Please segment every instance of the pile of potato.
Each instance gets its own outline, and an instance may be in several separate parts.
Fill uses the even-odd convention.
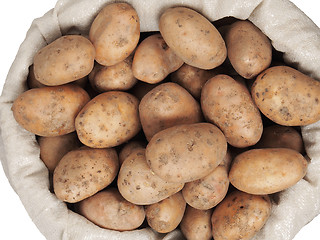
[[[34,64],[30,68],[28,83],[30,89],[23,93],[14,101],[12,109],[15,119],[23,128],[37,135],[41,158],[49,170],[54,193],[72,209],[102,228],[124,231],[148,226],[160,233],[167,233],[179,227],[187,239],[208,239],[223,240],[250,239],[264,226],[271,212],[272,202],[270,195],[291,187],[305,176],[308,163],[304,156],[304,147],[298,126],[314,123],[320,119],[320,84],[313,79],[273,58],[276,55],[268,38],[250,22],[232,19],[232,23],[221,25],[218,29],[203,16],[191,9],[183,7],[175,7],[164,10],[159,19],[160,32],[140,33],[139,18],[135,9],[125,3],[113,3],[104,7],[93,21],[88,36],[72,35],[62,36],[39,51],[34,58]]]

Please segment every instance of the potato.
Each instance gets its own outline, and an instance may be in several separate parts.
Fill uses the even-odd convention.
[[[204,116],[208,121],[217,125],[223,132],[229,144],[235,147],[242,148],[254,145],[258,142],[262,134],[263,128],[262,122],[259,110],[255,105],[245,85],[226,75],[217,75],[206,82],[206,83],[202,90],[201,97],[201,105]]]
[[[201,69],[185,64],[176,71],[172,73],[170,77],[172,82],[174,82],[180,85],[186,89],[194,98],[199,99],[200,99],[202,87],[203,87],[207,80],[218,74],[216,71],[210,70],[205,70]]]
[[[183,65],[182,59],[177,56],[168,46],[160,34],[156,34],[148,37],[141,42],[137,48],[133,60],[132,67],[133,75],[138,79],[144,82],[154,84],[160,82],[166,78],[171,72],[175,71]]]
[[[168,82],[168,83],[161,84],[150,91],[143,97],[139,105],[139,112],[142,128],[148,141],[152,138],[153,135],[160,131],[173,126],[183,124],[202,122],[202,115],[200,107],[197,101],[183,88],[177,84]]]
[[[187,205],[186,208],[183,218],[180,224],[180,228],[184,236],[189,240],[211,240],[212,237],[211,222],[212,209],[206,210],[200,210],[190,207],[192,206]]]
[[[247,79],[252,79],[264,70],[270,66],[272,58],[272,47],[270,41],[264,33],[253,24],[249,21],[238,21],[230,25],[227,31],[225,39],[228,51],[228,57],[233,67],[237,72],[238,74]]]
[[[41,159],[45,164],[50,172],[53,172],[55,168],[63,156],[67,153],[80,147],[81,145],[80,141],[78,140],[77,136],[78,135],[74,132],[68,134],[60,136],[52,137],[39,137],[38,140],[39,145],[40,149],[40,157]]]
[[[77,150],[69,151],[60,161],[54,171],[53,180],[54,191],[56,195],[60,200],[71,203],[78,202],[93,195],[109,185],[115,178],[118,172],[119,168],[118,156],[115,150],[111,148],[107,149],[91,149],[87,147],[84,147]]]
[[[124,231],[133,230],[139,227],[143,222],[145,218],[145,212],[143,206],[138,206],[127,201],[121,196],[117,189],[113,188],[110,188],[99,192],[92,196],[79,202],[77,206],[79,213],[95,224],[103,228],[120,231]]]
[[[186,203],[182,196],[181,192],[179,192],[159,202],[145,207],[146,218],[149,225],[152,229],[160,233],[167,233],[177,228],[181,221],[183,217],[186,207]]]
[[[232,154],[230,149],[228,147],[227,152],[221,163],[219,165],[225,168],[228,173],[230,168],[230,167],[232,163]]]
[[[119,153],[119,159],[120,167],[122,164],[129,155],[137,149],[145,149],[145,147],[146,147],[144,143],[139,141],[131,141],[127,143],[122,147],[122,148]]]
[[[29,68],[29,72],[27,80],[27,84],[29,89],[36,88],[45,87],[47,86],[39,82],[36,78],[34,74],[34,68],[32,64]]]
[[[48,85],[45,85],[41,83],[35,78],[34,73],[33,66],[32,64],[29,68],[29,74],[27,80],[27,84],[29,89],[36,88],[46,87]],[[72,82],[72,83],[77,85],[83,88],[85,88],[88,80],[88,77],[86,76],[84,77],[79,79]]]
[[[280,148],[267,148],[265,149],[255,149],[247,151],[234,158],[229,174],[229,180],[232,185],[241,191],[253,194],[270,194],[278,192],[288,188],[295,184],[305,176],[307,169],[307,161],[301,154],[292,149]]]
[[[183,183],[171,183],[167,182],[156,175],[154,173],[147,164],[145,156],[145,149],[140,148],[133,151],[125,160],[121,166],[118,177],[118,189],[122,196],[130,202],[140,205],[147,205],[155,203],[160,201],[174,194],[182,189],[184,185]]]
[[[140,24],[137,12],[128,3],[111,3],[104,7],[99,13],[92,23],[89,33],[89,38],[95,47],[96,55],[95,60],[100,64],[106,66],[112,66],[126,59],[134,50],[138,43],[140,35]]]
[[[91,42],[83,36],[75,35],[69,35],[67,36],[63,36],[41,49],[34,57],[34,74],[36,79],[41,83],[48,86],[53,86],[60,85],[71,82],[84,77],[90,73],[93,68],[94,64],[95,51]]]
[[[112,66],[100,66],[102,65],[95,66],[95,69],[91,75],[90,82],[94,89],[99,92],[104,92],[114,90],[125,91],[131,88],[137,83],[137,79],[133,76],[132,69],[132,54],[129,57],[119,63]]]
[[[264,115],[276,123],[285,126],[299,126],[311,124],[320,120],[320,103],[319,99],[320,91],[320,82],[317,81],[292,68],[285,66],[275,66],[277,67],[272,67],[266,70],[259,75],[253,85],[251,91],[254,102]]]
[[[93,148],[105,148],[117,146],[127,141],[137,134],[141,128],[138,111],[138,100],[132,95],[128,93],[119,91],[109,91],[101,94],[91,100],[78,114],[75,121],[76,131],[81,142],[86,145]]]
[[[225,167],[219,166],[206,176],[200,179],[190,182],[186,183],[182,191],[183,196],[186,202],[192,207],[201,210],[206,210],[210,209],[214,207],[223,200],[227,193],[229,185],[228,173]]]
[[[100,63],[95,62],[94,66],[92,70],[89,74],[88,77],[90,84],[91,87],[95,89],[93,90],[98,91],[95,88],[96,87],[92,84],[94,80],[94,78],[97,72],[98,72],[105,67],[105,66],[98,64]]]
[[[273,126],[265,127],[262,136],[260,140],[255,146],[255,148],[289,148],[301,153],[304,153],[304,145],[302,137],[299,132],[292,127],[287,126],[275,125],[271,125]]]
[[[74,122],[77,115],[83,107],[90,99],[86,91],[76,85],[70,84],[50,87],[37,88],[26,91],[19,95],[12,105],[12,109],[15,120],[24,128],[30,132],[40,136],[50,137],[64,135],[75,131],[75,124]]]
[[[162,15],[160,16],[159,25],[160,32],[168,46],[186,63],[189,65],[203,69],[212,69],[222,64],[226,58],[227,52],[225,43],[217,29],[203,16],[191,9],[184,7],[175,7],[166,9]]]
[[[169,182],[178,182],[183,183],[193,181],[205,177],[215,169],[222,161],[226,154],[227,148],[227,142],[222,132],[215,126],[209,123],[198,123],[194,124],[188,124],[175,126],[164,130],[156,134],[151,140],[147,146],[146,151],[146,159],[153,172],[163,179]]]
[[[214,240],[250,240],[265,224],[270,216],[272,207],[270,199],[267,195],[263,196],[247,194],[240,191],[233,191],[217,206],[213,212],[211,219],[212,225],[212,233]]]
[[[36,88],[46,87],[47,85],[42,84],[42,83],[37,80],[34,74],[34,66],[32,65],[30,66],[29,67],[29,72],[27,80],[27,85],[29,89]],[[83,88],[85,88],[86,84],[87,84],[88,78],[89,77],[85,76],[81,78],[72,82],[73,83]]]

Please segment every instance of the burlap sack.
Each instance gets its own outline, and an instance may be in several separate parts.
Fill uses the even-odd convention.
[[[182,234],[177,230],[167,235],[157,234],[149,229],[145,229],[128,232],[117,232],[100,228],[78,215],[72,212],[48,190],[49,186],[47,169],[39,158],[39,149],[34,135],[21,128],[15,121],[10,108],[14,99],[26,89],[26,80],[28,72],[28,68],[32,63],[34,54],[41,48],[63,34],[70,32],[86,34],[94,18],[100,9],[111,1],[107,0],[60,0],[53,9],[40,18],[34,21],[20,49],[7,77],[0,101],[1,149],[1,162],[10,183],[19,196],[30,216],[41,232],[48,239],[57,240],[61,239],[66,240],[111,240],[126,239],[130,240],[165,239],[183,239]],[[273,45],[277,50],[285,53],[284,58],[289,63],[318,80],[320,79],[320,30],[305,14],[287,0],[178,0],[151,0],[145,1],[135,0],[127,0],[137,11],[140,17],[141,31],[158,30],[158,19],[161,12],[168,7],[181,5],[190,7],[200,12],[212,21],[228,16],[233,16],[240,19],[249,19],[265,33],[271,40]],[[301,128],[308,156],[311,160],[306,177],[293,187],[277,195],[273,204],[272,215],[263,229],[256,235],[255,240],[291,240],[299,230],[320,212],[320,122],[307,126]]]

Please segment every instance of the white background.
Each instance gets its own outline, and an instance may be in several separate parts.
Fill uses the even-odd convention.
[[[1,32],[0,43],[0,89],[1,93],[6,76],[18,50],[19,46],[25,37],[25,34],[29,28],[33,19],[41,16],[46,12],[54,7],[56,0],[10,0],[2,1],[0,11],[0,28]],[[9,240],[24,239],[41,240],[45,239],[33,223],[25,210],[18,197],[10,186],[1,166],[0,169],[0,239]],[[291,0],[301,9],[320,27],[320,17],[318,0]],[[319,216],[303,228],[293,240],[319,240],[320,232],[320,216]]]

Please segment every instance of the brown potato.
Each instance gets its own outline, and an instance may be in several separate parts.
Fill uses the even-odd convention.
[[[41,159],[45,164],[50,172],[53,172],[55,168],[63,156],[67,153],[80,147],[81,145],[80,141],[79,141],[76,133],[74,132],[68,134],[60,136],[52,137],[40,137],[39,136],[38,141],[40,148],[40,157]]]
[[[189,240],[211,240],[212,237],[211,222],[212,209],[206,210],[200,210],[190,207],[192,206],[187,205],[183,218],[180,224],[180,228],[184,236]]]
[[[182,59],[177,56],[167,45],[160,34],[156,34],[148,37],[141,42],[137,48],[134,55],[132,66],[133,75],[138,79],[144,82],[154,84],[160,82],[166,78],[171,72],[175,71],[183,65]]]
[[[178,227],[183,217],[186,207],[186,203],[182,196],[181,192],[179,192],[159,202],[145,207],[146,218],[149,225],[152,229],[160,233],[167,233],[173,230]]]
[[[74,122],[77,115],[83,107],[90,99],[86,91],[78,86],[71,84],[66,85],[31,89],[19,95],[13,104],[12,109],[15,120],[25,129],[37,135],[48,137],[64,135],[75,131],[75,124]]]
[[[106,66],[112,66],[126,59],[134,50],[138,43],[140,35],[140,24],[138,15],[133,7],[126,3],[111,3],[104,7],[99,13],[92,23],[89,34],[89,38],[95,47],[96,55],[95,60],[100,64]]]
[[[292,68],[285,66],[278,66],[267,69],[258,76],[251,89],[252,96],[255,103],[262,113],[271,120],[278,124],[286,126],[301,126],[310,124],[320,120],[320,103],[319,99],[320,91],[320,82],[315,80]]]
[[[99,92],[103,92],[110,91],[114,90],[125,91],[133,87],[137,83],[137,79],[133,76],[132,69],[132,54],[129,57],[119,63],[112,66],[106,66],[96,65],[94,71],[90,75],[90,82],[94,89]]]
[[[29,74],[27,80],[27,84],[29,89],[36,88],[46,87],[48,85],[45,85],[41,83],[35,78],[34,73],[34,69],[32,64],[29,68]],[[87,84],[88,78],[87,76],[86,76],[79,79],[72,82],[72,83],[77,85],[83,88],[85,88],[86,84]]]
[[[53,180],[54,191],[56,195],[60,200],[71,203],[78,202],[93,195],[108,186],[115,178],[118,172],[119,168],[118,156],[115,150],[111,148],[109,149],[91,149],[87,147],[84,147],[77,150],[69,151],[60,161],[54,171]]]
[[[302,137],[299,132],[292,127],[287,126],[275,125],[271,125],[273,126],[265,127],[262,136],[260,140],[255,146],[255,148],[289,148],[301,153],[304,153],[304,145]]]
[[[79,202],[77,206],[79,213],[95,224],[103,228],[120,231],[124,231],[133,230],[139,227],[143,222],[145,218],[145,212],[143,206],[138,206],[129,202],[123,198],[120,194],[117,189],[113,188],[109,188],[111,189],[104,190],[90,197]]]
[[[267,148],[265,149],[255,149],[247,151],[237,156],[233,161],[229,174],[229,180],[232,185],[241,191],[253,194],[270,194],[284,190],[294,185],[305,176],[307,169],[307,161],[301,154],[291,149],[281,148]]]
[[[119,159],[120,167],[122,164],[129,155],[137,149],[145,149],[146,145],[145,143],[138,141],[131,141],[127,143],[121,148],[121,149],[119,153]]]
[[[34,74],[34,67],[32,64],[29,68],[29,72],[27,80],[27,84],[29,89],[36,88],[46,87],[47,85],[42,84],[42,83],[37,80]],[[81,78],[72,82],[73,83],[83,88],[85,88],[86,84],[87,84],[88,78],[89,77],[85,76]]]
[[[66,36],[62,36],[39,51],[34,58],[34,74],[36,79],[41,83],[48,86],[56,86],[71,82],[84,77],[90,73],[93,68],[94,64],[95,51],[93,45],[87,38],[76,35],[70,35]]]
[[[231,151],[228,147],[227,152],[221,163],[218,165],[223,167],[225,168],[228,173],[230,168],[230,167],[232,163],[232,159],[233,161]]]
[[[217,29],[212,24],[208,19],[191,9],[184,7],[174,7],[166,9],[162,15],[160,16],[159,25],[160,32],[168,46],[186,63],[189,65],[203,69],[212,69],[222,64],[226,58],[227,53],[225,43]]]
[[[32,64],[29,68],[29,72],[27,80],[27,84],[29,89],[36,88],[45,87],[47,86],[39,82],[36,78],[34,74],[34,68]]]
[[[176,71],[172,73],[170,77],[172,82],[174,82],[180,85],[186,89],[194,98],[199,99],[201,95],[201,92],[202,88],[206,82],[207,81],[214,76],[218,74],[217,71],[211,70],[205,70],[201,69],[185,64]]]
[[[272,207],[270,199],[267,195],[262,196],[249,194],[238,191],[234,191],[227,196],[214,210],[211,218],[212,226],[212,233],[214,240],[250,240],[265,224],[270,216]]]
[[[146,205],[153,204],[162,200],[176,193],[182,189],[184,185],[183,183],[173,183],[167,182],[156,175],[154,173],[147,164],[145,156],[145,149],[140,148],[132,152],[126,159],[121,166],[118,177],[118,189],[122,196],[130,202],[140,205]]]
[[[228,173],[225,167],[219,166],[213,170],[213,171],[203,178],[190,182],[186,183],[182,191],[183,196],[186,202],[192,207],[201,210],[206,210],[210,209],[214,207],[223,200],[227,193],[229,185]]]
[[[105,66],[98,64],[100,63],[95,62],[94,66],[92,70],[89,74],[88,77],[90,84],[90,85],[93,89],[94,87],[92,83],[94,80],[94,78],[97,72],[98,72],[105,67]],[[96,89],[93,90],[97,91]]]
[[[183,183],[193,181],[205,177],[215,169],[222,161],[226,154],[227,148],[227,143],[223,134],[215,125],[208,123],[198,123],[194,124],[179,125],[164,130],[156,134],[151,140],[147,146],[146,151],[146,159],[153,172],[163,179],[170,182],[178,182]]]
[[[233,67],[238,73],[238,74],[247,79],[252,79],[264,70],[270,65],[272,58],[272,47],[270,41],[264,33],[248,20],[246,21],[238,21],[230,25],[225,38],[226,43],[228,51],[228,57]]]
[[[263,128],[262,121],[259,110],[255,105],[245,85],[226,75],[217,75],[206,82],[206,83],[202,90],[201,97],[201,105],[204,116],[208,121],[217,125],[223,132],[229,144],[235,147],[242,148],[254,145],[258,142],[262,134]]]
[[[177,125],[184,124],[201,122],[202,118],[201,110],[199,105],[197,101],[183,88],[177,84],[173,83],[165,83],[156,87],[146,94],[141,101],[139,107],[139,112],[142,128],[148,141],[158,132],[167,128]]]
[[[132,95],[126,92],[114,91],[110,91],[101,94],[91,100],[79,113],[75,120],[76,131],[81,142],[86,145],[93,148],[104,148],[117,146],[127,141],[137,134],[141,128],[138,111],[138,100]]]

